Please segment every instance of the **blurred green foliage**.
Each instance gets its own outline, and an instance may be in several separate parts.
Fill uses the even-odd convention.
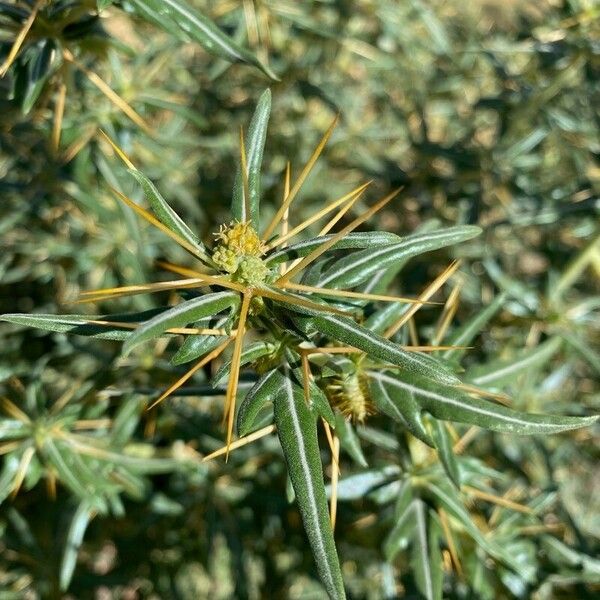
[[[82,290],[156,280],[155,261],[165,257],[187,265],[187,256],[113,200],[108,185],[142,198],[98,131],[105,130],[205,241],[227,217],[238,149],[238,129],[248,124],[260,93],[269,85],[274,99],[263,167],[263,210],[274,213],[281,199],[286,160],[296,176],[336,112],[341,121],[295,207],[298,221],[365,179],[373,179],[372,198],[402,184],[403,192],[370,225],[402,235],[439,224],[479,224],[485,231],[478,239],[413,260],[393,285],[403,294],[418,294],[454,257],[464,258],[458,276],[435,299],[443,301],[457,285],[461,296],[447,334],[473,348],[444,358],[462,365],[465,380],[510,398],[513,407],[534,412],[593,414],[600,408],[600,164],[600,10],[593,0],[495,1],[369,0],[177,2],[215,21],[229,50],[211,48],[204,29],[183,25],[181,12],[151,16],[157,2],[32,1],[0,2],[0,62],[33,12],[32,26],[0,84],[0,312],[73,313],[72,304]],[[2,597],[323,598],[297,510],[285,498],[287,475],[278,445],[270,436],[233,452],[228,462],[201,463],[200,457],[222,446],[220,398],[207,383],[210,374],[201,372],[162,407],[148,413],[143,407],[184,371],[169,362],[173,348],[162,340],[120,358],[120,344],[3,324],[0,330],[1,425],[0,588]],[[452,458],[433,463],[430,450],[379,414],[357,429],[363,451],[350,439],[342,456],[336,539],[346,585],[351,598],[437,597],[430,580],[449,598],[594,598],[600,588],[600,520],[597,429],[544,437],[516,437],[474,430]],[[170,299],[164,294],[106,301],[88,309],[90,314],[153,310]],[[440,309],[419,312],[414,332],[423,343],[435,342]],[[51,442],[15,455],[16,445],[41,433],[51,431]],[[487,501],[481,492],[529,507],[523,513]],[[96,503],[83,500],[77,486],[90,484]],[[413,520],[407,529],[397,517],[409,504]],[[459,467],[464,489],[453,488],[449,475]],[[424,483],[417,492],[402,483],[406,474]],[[429,561],[416,561],[414,548],[428,548]],[[461,425],[439,435],[464,435],[469,428]],[[445,567],[429,574],[427,564]]]

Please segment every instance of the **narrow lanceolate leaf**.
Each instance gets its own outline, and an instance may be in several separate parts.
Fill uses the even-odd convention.
[[[441,558],[437,544],[436,536],[431,534],[427,508],[426,504],[421,499],[416,499],[413,504],[413,511],[415,522],[411,559],[411,564],[417,585],[421,593],[426,600],[441,600],[441,577],[442,571]]]
[[[142,325],[129,337],[123,347],[123,351],[125,355],[130,352],[132,348],[148,340],[160,335],[169,329],[186,325],[205,317],[214,315],[239,304],[239,294],[232,292],[218,292],[183,302],[175,307],[160,314]]]
[[[67,590],[71,581],[76,564],[78,552],[83,540],[84,535],[92,515],[92,510],[87,502],[83,501],[79,505],[75,512],[68,531],[66,540],[66,544],[62,560],[60,572],[60,588],[63,592]]]
[[[172,35],[184,40],[192,40],[198,43],[210,53],[231,62],[244,62],[256,66],[273,79],[277,79],[270,69],[248,50],[239,45],[236,41],[229,37],[212,21],[203,14],[183,0],[129,0],[138,15],[162,28]]]
[[[0,472],[0,504],[9,496],[14,488],[14,486],[19,469],[20,464],[20,460],[16,453],[12,453],[3,458],[3,466]]]
[[[249,198],[247,203],[244,197],[244,180],[241,170],[241,165],[238,165],[234,186],[231,211],[233,218],[241,222],[251,221],[255,229],[259,230],[260,184],[260,175],[265,141],[271,106],[271,92],[267,88],[259,99],[251,122],[246,140],[246,157],[247,177]],[[246,206],[249,206],[250,214],[246,214]]]
[[[388,289],[392,282],[402,270],[408,262],[409,258],[399,261],[388,267],[378,271],[376,274],[362,285],[359,287],[362,291],[374,293],[382,293]],[[440,225],[439,220],[433,219],[423,222],[413,233],[414,235],[427,233],[439,229]]]
[[[394,479],[397,479],[400,473],[400,468],[392,464],[382,468],[365,471],[343,478],[338,482],[337,493],[338,499],[343,501],[361,499],[365,497],[370,492]],[[330,486],[327,486],[327,491],[330,492]]]
[[[453,444],[446,423],[437,419],[431,419],[432,423],[432,430],[433,436],[439,457],[446,473],[452,482],[460,489],[461,482],[460,471],[457,458],[453,450]]]
[[[596,421],[598,417],[579,417],[533,414],[520,412],[482,399],[469,396],[456,387],[436,383],[417,376],[403,377],[378,371],[369,371],[369,377],[381,381],[388,387],[411,392],[422,409],[428,412],[438,419],[468,423],[496,431],[517,434],[543,434],[554,433],[588,426]]]
[[[430,481],[425,487],[424,490],[427,495],[432,497],[433,501],[447,512],[454,518],[459,521],[468,533],[485,552],[515,569],[518,573],[520,571],[518,564],[510,554],[499,544],[491,537],[483,534],[473,520],[468,510],[466,509],[457,489],[453,487],[450,483]]]
[[[396,344],[364,328],[351,319],[334,315],[325,315],[312,318],[312,323],[316,330],[329,336],[335,340],[363,351],[371,357],[402,367],[406,372],[428,377],[436,381],[447,383],[458,383],[458,379],[442,365],[432,357],[419,353],[405,351]]]
[[[396,263],[421,254],[465,241],[474,237],[480,233],[481,229],[475,226],[458,226],[432,232],[408,236],[399,242],[385,247],[370,248],[342,258],[335,262],[322,275],[317,285],[321,286],[346,288],[353,287],[369,280],[378,272]]]
[[[263,341],[259,341],[249,344],[242,352],[240,358],[240,366],[242,367],[249,364],[262,357],[276,352],[277,348],[275,344]],[[224,383],[231,369],[231,361],[227,360],[217,371],[211,381],[214,388]]]
[[[147,201],[151,206],[153,211],[159,220],[170,229],[191,244],[197,247],[201,252],[206,253],[206,249],[197,237],[177,214],[169,205],[152,182],[142,173],[136,169],[131,168],[129,171],[142,187]]]
[[[501,293],[481,311],[467,321],[452,334],[446,341],[447,345],[464,347],[468,346],[472,341],[483,329],[489,321],[505,303],[507,297],[507,293]],[[443,351],[442,356],[445,360],[456,361],[467,351],[463,348],[456,348]]]
[[[239,436],[245,436],[250,432],[260,411],[266,403],[273,400],[275,396],[281,389],[284,382],[284,377],[277,369],[273,369],[262,376],[252,388],[247,393],[240,405],[237,416],[237,431]]]
[[[172,358],[171,363],[175,365],[179,365],[188,363],[213,350],[222,343],[224,339],[222,336],[202,335],[188,335],[185,339],[182,345]]]
[[[348,249],[362,249],[379,247],[383,245],[390,245],[398,242],[401,239],[393,233],[372,231],[374,232],[351,232],[333,245],[329,250],[329,252]],[[334,234],[330,234],[313,238],[299,242],[273,252],[268,255],[265,260],[269,265],[273,265],[304,257],[331,239]]]
[[[69,333],[102,339],[121,340],[127,339],[131,334],[131,330],[106,325],[94,324],[90,324],[89,321],[93,321],[106,319],[106,317],[96,317],[88,315],[67,315],[35,314],[31,315],[25,314],[5,314],[0,316],[0,320],[19,325],[38,328],[47,331],[62,333]]]
[[[562,343],[561,338],[555,337],[530,350],[526,350],[519,353],[515,359],[494,361],[484,365],[474,367],[469,370],[466,377],[471,383],[480,386],[499,386],[503,384],[514,382],[516,377],[537,367],[541,366],[549,360],[558,350]]]
[[[431,447],[435,447],[435,443],[426,428],[424,423],[421,409],[416,401],[412,392],[392,386],[388,386],[380,379],[371,379],[370,384],[371,395],[375,404],[380,411],[403,425],[416,437]]]
[[[414,499],[413,488],[409,481],[405,480],[401,485],[400,490],[397,494],[394,509],[394,525],[388,535],[384,542],[383,547],[384,554],[387,560],[391,562],[395,557],[397,553],[407,548],[410,542],[414,528],[415,522],[413,508]]]
[[[351,422],[345,418],[340,412],[335,414],[336,422],[335,430],[341,444],[342,449],[361,467],[367,467],[368,463],[361,448],[360,441]]]
[[[284,454],[295,495],[320,577],[330,598],[337,600],[345,599],[345,593],[341,571],[329,518],[329,513],[317,436],[316,419],[305,404],[302,388],[294,385],[287,375],[282,387],[274,400],[274,411],[277,431]]]

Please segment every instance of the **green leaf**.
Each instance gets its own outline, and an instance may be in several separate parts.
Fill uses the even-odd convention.
[[[135,346],[161,335],[168,329],[183,327],[204,317],[212,316],[229,308],[236,307],[239,303],[239,294],[232,292],[227,291],[204,295],[184,302],[160,314],[146,322],[132,333],[123,346],[123,354],[127,355]]]
[[[51,463],[58,475],[60,481],[81,499],[84,499],[93,504],[93,490],[87,489],[81,479],[73,468],[72,461],[68,460],[62,452],[50,437],[45,437],[41,451],[47,461]]]
[[[468,423],[495,431],[516,434],[542,434],[555,433],[588,426],[597,421],[597,417],[578,417],[547,415],[524,413],[479,398],[471,397],[454,386],[442,385],[413,375],[408,382],[399,377],[377,371],[368,371],[369,377],[381,381],[388,387],[411,392],[420,406],[438,419]]]
[[[424,502],[418,498],[413,503],[413,512],[415,523],[411,556],[411,565],[418,589],[426,600],[442,600],[441,590],[442,568],[437,536],[431,534],[431,522],[428,518],[427,508]]]
[[[278,349],[277,345],[269,342],[261,341],[260,341],[249,344],[242,352],[240,358],[240,366],[242,367],[251,363],[264,356],[275,353]],[[229,373],[231,368],[231,360],[226,360],[212,378],[212,382],[213,388],[223,384]]]
[[[17,75],[15,79],[15,89],[23,112],[26,116],[35,104],[49,79],[61,63],[61,55],[57,51],[55,41],[47,39],[37,41],[35,45],[29,48],[23,53],[25,61],[18,61]]]
[[[316,416],[324,419],[331,427],[335,429],[336,425],[335,415],[327,398],[322,389],[318,387],[314,380],[310,380],[308,386],[308,407]],[[304,375],[301,363],[301,359],[300,355],[291,349],[287,348],[285,354],[294,376],[295,380],[302,388],[304,394]]]
[[[458,226],[451,228],[408,236],[398,243],[383,247],[377,247],[364,250],[342,258],[332,264],[320,278],[317,285],[338,288],[351,288],[371,279],[379,271],[400,261],[428,252],[465,241],[481,234],[481,228],[474,226]]]
[[[396,479],[400,471],[399,467],[393,465],[389,465],[384,468],[365,471],[343,478],[338,482],[337,493],[338,500],[354,500],[363,498],[374,489],[383,485],[392,479]],[[329,496],[331,486],[327,485],[327,490]]]
[[[136,396],[122,401],[114,417],[110,433],[110,438],[111,446],[117,448],[122,448],[130,438],[134,432],[139,422],[141,407],[140,399]]]
[[[562,332],[560,335],[568,344],[578,352],[581,356],[595,371],[600,376],[600,353],[586,341],[584,335],[581,334],[577,335],[567,332]]]
[[[393,233],[372,231],[374,232],[351,232],[333,245],[327,252],[349,249],[361,249],[365,248],[378,247],[382,245],[389,245],[399,241],[399,237]],[[276,250],[272,252],[265,258],[265,262],[271,266],[284,262],[307,256],[311,252],[332,238],[334,234],[329,234],[292,244],[283,249]]]
[[[494,298],[486,307],[477,314],[470,318],[448,338],[446,344],[456,346],[468,346],[478,333],[480,333],[489,321],[503,305],[507,297],[507,293],[501,293]],[[458,361],[462,355],[467,351],[463,349],[449,349],[442,352],[442,358],[451,361]]]
[[[8,455],[3,461],[3,467],[0,473],[0,505],[7,498],[12,491],[15,482],[15,478],[19,470],[20,462],[19,453],[13,452]]]
[[[538,309],[540,301],[536,292],[522,282],[515,279],[506,274],[494,260],[490,259],[485,259],[483,264],[490,277],[501,290],[505,292],[529,310],[534,311]]]
[[[332,428],[336,429],[336,418],[332,408],[324,392],[316,385],[314,381],[311,381],[309,385],[310,398],[309,407],[315,415],[324,419]]]
[[[435,443],[426,428],[422,418],[421,409],[417,403],[412,392],[392,386],[388,386],[380,379],[370,379],[370,385],[371,395],[375,404],[380,411],[400,423],[405,427],[416,437],[431,447],[435,447]]]
[[[2,419],[0,422],[0,441],[4,441],[17,439],[21,439],[27,436],[31,433],[31,425],[15,419]]]
[[[455,453],[454,455],[452,440],[448,431],[446,423],[437,419],[431,419],[432,423],[433,438],[443,467],[450,480],[460,489],[461,479],[459,466]]]
[[[468,371],[466,377],[472,383],[479,386],[492,386],[496,387],[506,384],[514,383],[517,376],[527,371],[529,373],[531,370],[544,364],[551,359],[554,354],[558,351],[562,343],[561,338],[555,337],[545,342],[530,350],[526,350],[518,353],[517,357],[509,360],[503,360],[493,361],[484,365],[472,367]]]
[[[145,196],[153,211],[159,220],[172,231],[205,254],[206,254],[206,249],[199,239],[170,206],[160,193],[153,183],[142,173],[138,170],[129,168],[128,171],[138,182],[142,187]]]
[[[399,552],[405,550],[409,546],[413,533],[415,525],[414,510],[414,500],[411,486],[405,483],[402,487],[395,506],[394,513],[394,525],[388,534],[384,542],[383,547],[384,554],[387,560],[391,562]]]
[[[412,373],[428,377],[436,381],[447,383],[455,383],[459,380],[436,360],[432,357],[416,352],[409,352],[403,349],[396,344],[368,330],[349,318],[335,315],[316,316],[310,320],[311,325],[318,331],[338,341],[363,351],[370,357],[401,367],[408,373]]]
[[[384,294],[391,284],[408,262],[410,257],[405,258],[385,268],[380,270],[371,278],[358,288],[359,290],[367,293]],[[440,229],[440,223],[435,218],[422,223],[414,230],[413,235],[427,233]],[[397,241],[401,241],[401,237]]]
[[[341,571],[330,523],[317,435],[316,419],[306,405],[301,387],[295,386],[287,374],[284,378],[284,384],[274,399],[274,413],[277,430],[303,522],[315,560],[318,573],[330,598],[340,600],[346,598]]]
[[[231,62],[244,62],[255,66],[262,70],[268,77],[277,80],[273,72],[248,50],[239,45],[235,40],[228,36],[211,20],[199,11],[182,0],[129,0],[139,16],[151,22],[180,39],[195,41],[210,53]]]
[[[79,504],[75,512],[67,533],[66,544],[62,559],[59,577],[61,591],[66,591],[70,584],[75,569],[78,552],[82,543],[85,532],[93,513],[88,503],[84,501]]]
[[[341,413],[336,413],[335,416],[336,428],[335,426],[336,434],[340,440],[340,446],[359,466],[367,468],[368,464],[361,447],[359,439],[351,422],[344,417]]]
[[[397,322],[400,317],[404,314],[409,307],[409,305],[397,302],[390,302],[385,304],[382,308],[376,311],[363,322],[364,327],[377,334],[382,334],[392,325]]]
[[[425,487],[425,489],[432,497],[436,503],[442,507],[453,517],[460,522],[467,532],[477,543],[481,548],[491,556],[500,560],[524,576],[517,561],[498,544],[482,533],[473,521],[468,511],[465,507],[456,489],[448,482],[439,482],[429,481]]]
[[[198,335],[188,335],[184,340],[182,345],[171,359],[172,365],[179,365],[187,363],[196,359],[206,354],[224,342],[224,338],[220,336]],[[196,322],[193,327],[199,327]]]
[[[244,183],[241,170],[241,164],[238,165],[234,186],[231,211],[233,218],[241,222],[249,220],[257,231],[260,226],[260,175],[267,129],[271,107],[271,93],[269,88],[262,93],[257,104],[249,129],[248,135],[245,141],[247,174],[249,197],[248,205],[250,209],[250,214],[246,215],[246,203],[244,197]]]
[[[31,327],[53,332],[64,333],[70,333],[99,339],[122,340],[126,339],[131,335],[131,331],[108,326],[88,324],[85,323],[90,320],[105,320],[108,318],[88,315],[66,315],[36,314],[30,315],[29,314],[0,314],[0,320],[19,325]]]
[[[242,401],[238,410],[237,419],[237,432],[240,437],[248,434],[251,430],[260,411],[266,403],[273,400],[275,396],[281,389],[284,377],[278,369],[273,369],[262,376],[248,392]]]

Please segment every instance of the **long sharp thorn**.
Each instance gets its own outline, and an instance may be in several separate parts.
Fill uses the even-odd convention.
[[[152,130],[141,116],[103,80],[95,73],[87,68],[77,60],[69,50],[65,48],[63,51],[63,58],[72,64],[86,76],[90,82],[100,90],[111,102],[137,125],[148,134],[152,135]]]
[[[289,205],[285,211],[282,219],[280,237],[283,241],[281,244],[282,248],[286,247],[287,243],[285,239],[289,231]],[[284,180],[284,188],[283,192],[282,203],[285,202],[286,197],[289,195],[291,174],[291,165],[289,161],[286,164]],[[285,263],[282,262],[279,266],[279,271],[280,275],[284,273],[286,269]]]
[[[227,431],[226,444],[229,449],[232,440],[236,401],[237,392],[240,368],[240,361],[245,331],[246,321],[250,304],[252,297],[252,291],[244,292],[235,339],[232,359],[230,376],[227,389],[225,408],[225,415],[227,419]],[[225,457],[228,458],[228,450]]]
[[[452,275],[456,271],[460,265],[460,260],[455,261],[437,277],[423,292],[418,298],[419,302],[413,305],[393,324],[387,329],[384,335],[387,339],[395,334],[405,323],[409,321],[422,305],[421,301],[427,301]]]
[[[337,497],[339,476],[340,472],[339,465],[339,460],[340,442],[338,436],[334,434],[333,439],[333,446],[331,470],[332,470],[331,479],[330,515],[330,518],[332,530],[335,530],[337,511]]]
[[[129,158],[121,148],[110,138],[106,132],[101,129],[99,131],[102,136],[109,144],[117,155],[122,161],[129,169],[136,170],[134,165]]]
[[[91,297],[101,297],[109,295],[127,295],[150,292],[155,292],[174,289],[195,287],[199,287],[199,284],[203,284],[205,280],[198,278],[192,278],[180,280],[126,286],[85,291],[81,293],[81,299],[77,302],[86,301]]]
[[[365,188],[349,199],[326,225],[322,228],[318,234],[318,237],[326,235],[343,216],[349,210],[350,210],[362,195],[364,191],[371,183],[371,180],[365,184]],[[295,268],[303,259],[298,257],[291,265],[290,269]]]
[[[480,430],[477,426],[471,426],[461,438],[454,444],[453,448],[453,452],[458,455],[462,453],[466,448],[471,441],[477,436]]]
[[[55,106],[55,115],[53,125],[51,140],[51,146],[55,153],[58,153],[63,120],[67,88],[65,84],[61,83],[58,90],[58,94]]]
[[[270,298],[278,301],[311,309],[345,316],[349,316],[352,314],[347,311],[340,310],[323,304],[319,304],[303,298],[281,294],[273,290],[266,288],[256,288],[256,294],[260,296]]]
[[[17,495],[26,476],[32,459],[35,454],[36,450],[34,446],[30,446],[24,451],[16,473],[11,494],[11,498],[15,498]]]
[[[372,207],[341,230],[302,259],[301,262],[289,270],[281,277],[277,280],[276,284],[281,286],[317,259],[324,253],[341,239],[371,217],[394,198],[402,188],[398,188],[380,200]]]
[[[350,200],[354,201],[357,196],[358,196],[368,187],[369,183],[365,183],[341,197],[333,201],[294,228],[288,232],[282,233],[281,237],[276,239],[268,245],[267,250],[270,250],[280,245],[282,245],[290,239],[296,236],[306,228],[342,204],[346,203]]]
[[[216,329],[208,328],[204,329],[194,328],[170,328],[172,329],[167,329],[165,333],[168,333],[180,335],[229,335],[224,329]],[[81,322],[81,325],[98,325],[114,327],[119,327],[127,329],[137,329],[140,325],[139,323],[121,322],[102,320],[97,320],[92,319]]]
[[[187,267],[182,266],[173,264],[166,261],[157,260],[155,263],[157,267],[164,269],[168,271],[182,275],[189,278],[193,278],[206,276],[206,274],[196,270],[191,269]]]
[[[331,428],[325,419],[322,418],[322,422],[324,431],[326,435],[326,437],[330,451],[331,451],[332,455],[334,454],[334,446],[333,435],[331,431]]]
[[[454,287],[448,297],[435,329],[435,333],[431,341],[432,345],[437,345],[444,337],[458,309],[460,293],[462,288],[462,282],[459,281]]]
[[[238,291],[243,291],[243,286],[218,277],[214,277],[198,273],[196,277],[187,279],[119,287],[115,288],[107,288],[96,290],[82,292],[81,297],[77,302],[91,301],[108,297],[114,297],[169,290],[202,287],[209,285],[214,285]]]
[[[305,292],[323,295],[361,299],[388,302],[411,303],[423,303],[423,301],[418,299],[392,296],[366,293],[343,290],[316,287],[290,282],[286,282],[283,287]],[[439,304],[432,302],[426,302],[426,304]]]
[[[438,512],[443,531],[447,542],[450,555],[456,571],[459,577],[463,578],[463,572],[461,564],[459,560],[458,555],[446,513],[443,508],[439,508]]]
[[[224,454],[228,455],[228,453],[236,449],[255,441],[272,433],[276,430],[276,425],[269,425],[237,440],[233,441],[228,445],[224,446],[204,457],[201,461],[206,462]]]
[[[498,402],[506,405],[510,405],[512,401],[510,397],[507,394],[494,392],[480,388],[476,386],[462,383],[457,386],[459,388],[469,393],[484,397],[490,398]]]
[[[144,219],[170,237],[185,249],[197,258],[201,260],[208,260],[208,256],[196,248],[167,227],[146,210],[137,204],[132,200],[116,189],[111,187],[112,192],[122,201],[131,208]]]
[[[310,348],[305,351],[309,354],[333,354],[356,353],[361,353],[362,351],[356,348],[347,346],[348,347],[320,347]]]
[[[224,342],[200,360],[187,372],[173,384],[155,401],[146,410],[150,410],[153,408],[169,396],[189,379],[201,368],[220,355],[231,342],[232,337]]]
[[[15,60],[22,45],[35,19],[40,8],[44,4],[45,0],[38,0],[33,7],[31,12],[24,24],[22,28],[17,35],[7,56],[4,62],[0,68],[0,77],[4,77],[8,70]]]
[[[469,494],[479,499],[519,512],[531,514],[535,511],[530,507],[484,491],[478,489],[467,485],[463,485],[462,489]]]
[[[339,119],[337,114],[328,129],[312,154],[286,198],[263,233],[262,238],[266,240],[269,238],[282,218],[286,210],[294,199],[311,171],[313,167],[328,141]]]
[[[6,397],[2,396],[0,399],[0,407],[9,415],[15,419],[20,421],[24,423],[31,423],[29,416],[19,408],[19,407]]]
[[[341,207],[338,211],[330,220],[319,232],[318,236],[322,236],[327,234],[355,204],[359,199],[362,195],[362,191],[351,197],[349,201]],[[371,180],[365,183],[365,188],[371,185],[372,181]]]

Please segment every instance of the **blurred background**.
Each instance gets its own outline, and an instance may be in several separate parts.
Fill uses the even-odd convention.
[[[367,179],[374,182],[359,211],[383,193],[404,185],[401,195],[368,225],[403,235],[433,224],[479,224],[483,235],[454,249],[436,252],[410,264],[393,288],[415,295],[453,258],[461,258],[460,297],[452,327],[469,322],[503,292],[502,300],[462,362],[466,370],[494,363],[517,365],[510,378],[491,387],[510,395],[516,407],[534,412],[597,413],[600,406],[600,5],[595,0],[472,0],[326,0],[307,2],[280,0],[187,0],[277,75],[276,81],[252,64],[233,63],[209,53],[189,35],[173,27],[154,2],[22,2],[0,2],[0,60],[9,65],[0,83],[0,313],[100,314],[150,310],[169,300],[168,293],[113,300],[94,305],[72,305],[82,290],[159,280],[157,259],[189,264],[185,253],[114,200],[109,185],[142,199],[116,155],[99,135],[100,128],[116,140],[190,226],[207,241],[227,218],[238,153],[240,126],[247,127],[260,93],[269,86],[274,98],[263,167],[263,204],[271,211],[281,200],[286,160],[297,174],[337,112],[341,122],[296,203],[296,221]],[[324,598],[296,509],[286,498],[286,471],[276,440],[268,438],[233,453],[230,460],[201,463],[200,456],[222,445],[221,403],[200,372],[178,395],[149,413],[144,405],[181,373],[169,360],[177,346],[165,340],[120,359],[120,343],[2,324],[0,331],[0,455],[0,598]],[[600,591],[600,475],[598,438],[589,429],[547,438],[513,438],[478,431],[463,453],[498,473],[492,491],[523,503],[539,501],[537,524],[512,521],[500,532],[523,563],[523,577],[483,559],[479,579],[455,573],[446,561],[445,598],[594,598]],[[381,543],[389,531],[391,504],[367,495],[341,500],[335,533],[351,598],[421,598],[405,551],[386,559]],[[106,509],[91,510],[81,502],[76,473],[87,468],[70,436],[110,435],[113,470],[98,470]],[[390,449],[381,441],[394,430],[383,417],[370,420],[362,446],[370,466],[388,465]],[[26,464],[14,424],[21,406],[36,423]],[[33,22],[14,62],[9,60],[11,47],[32,14]],[[493,506],[472,502],[474,520],[489,525]],[[429,311],[417,323],[426,338],[439,314]],[[56,435],[55,455],[38,451],[40,438]],[[365,470],[348,459],[342,477]],[[465,542],[465,561],[482,553]]]

